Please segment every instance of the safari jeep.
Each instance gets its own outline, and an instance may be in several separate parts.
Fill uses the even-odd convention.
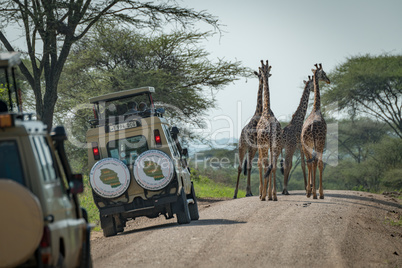
[[[13,95],[6,78],[8,90],[8,104],[4,101],[0,101],[0,213],[1,217],[0,240],[0,267],[92,267],[90,252],[90,241],[89,237],[91,228],[86,219],[86,212],[80,206],[77,194],[83,191],[82,174],[72,174],[64,149],[64,142],[67,138],[63,127],[57,127],[49,134],[46,126],[43,122],[33,119],[31,114],[22,113],[14,78],[13,85],[17,107],[13,106]],[[6,70],[7,78],[11,67],[19,63],[19,53],[0,53],[0,67]],[[18,108],[18,112],[13,112],[14,108]]]
[[[169,220],[175,213],[178,224],[185,224],[193,220],[199,220],[198,208],[195,194],[186,160],[187,154],[187,149],[182,149],[178,138],[179,130],[175,127],[171,127],[163,116],[164,110],[161,108],[155,109],[151,94],[156,90],[152,87],[145,87],[112,93],[92,98],[89,100],[94,106],[94,114],[95,118],[91,120],[91,127],[87,133],[87,141],[89,145],[88,156],[89,166],[91,167],[90,178],[94,201],[100,212],[101,227],[106,237],[115,235],[119,232],[123,232],[127,221],[142,216],[153,218],[163,215]]]

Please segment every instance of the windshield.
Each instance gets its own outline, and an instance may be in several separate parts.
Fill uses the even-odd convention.
[[[136,114],[140,114],[150,110],[152,107],[152,103],[149,94],[140,94],[140,95],[109,101],[99,103],[100,119],[103,119],[115,116],[128,115]]]
[[[0,174],[0,178],[10,179],[19,183],[25,185],[22,169],[20,157],[18,149],[17,142],[15,141],[0,141],[0,161],[1,165]]]
[[[115,158],[121,160],[127,165],[132,165],[140,154],[148,150],[147,142],[145,137],[141,135],[137,136],[111,141],[107,144],[107,148],[109,157]]]

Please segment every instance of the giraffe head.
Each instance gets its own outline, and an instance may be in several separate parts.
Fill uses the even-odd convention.
[[[316,69],[312,69],[312,71],[318,80],[319,81],[323,81],[327,83],[328,84],[330,84],[330,81],[322,67],[322,65],[320,62],[319,67],[316,63],[315,65]]]
[[[261,70],[259,70],[259,72],[254,71],[254,74],[260,79],[262,75],[261,72]]]
[[[309,90],[310,92],[314,92],[314,88],[313,77],[309,76],[308,77],[308,81],[303,80],[304,84],[305,84],[305,88]]]
[[[267,79],[268,78],[271,76],[270,71],[272,67],[268,65],[268,60],[266,60],[266,62],[265,66],[263,60],[261,60],[261,67],[259,67],[259,71],[263,77]]]

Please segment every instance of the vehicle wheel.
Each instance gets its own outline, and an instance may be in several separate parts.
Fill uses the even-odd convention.
[[[110,216],[104,217],[102,217],[101,222],[101,226],[103,230],[103,233],[105,237],[115,236],[117,233],[115,221],[113,216],[111,214]]]
[[[176,214],[177,218],[177,222],[180,224],[187,224],[191,222],[191,220],[189,208],[187,201],[187,198],[183,188],[182,188],[179,199],[178,200],[180,209]]]
[[[93,267],[92,262],[92,258],[90,252],[88,252],[89,248],[86,245],[86,243],[84,243],[82,252],[82,256],[81,261],[80,268],[91,268]]]
[[[59,252],[59,256],[56,266],[56,268],[64,268],[65,266],[64,260],[64,256],[60,253]]]
[[[191,220],[198,220],[199,218],[198,206],[194,189],[193,184],[192,182],[191,191],[191,197],[194,201],[194,203],[193,204],[189,204],[189,211]]]
[[[124,227],[123,226],[119,226],[117,229],[118,234],[120,232],[124,232]]]
[[[121,215],[117,215],[119,216],[114,216],[114,220],[116,228],[117,233],[124,232],[125,222],[122,220]]]
[[[91,268],[93,267],[92,263],[92,259],[90,249],[90,231],[91,231],[90,227],[87,227],[87,232],[88,232],[85,239],[85,242],[83,242],[82,249],[80,266],[78,267],[83,268]]]

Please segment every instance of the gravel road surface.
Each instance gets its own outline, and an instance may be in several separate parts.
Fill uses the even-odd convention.
[[[325,191],[325,200],[307,198],[303,191],[292,191],[290,196],[278,195],[279,202],[267,201],[260,201],[258,197],[223,200],[199,200],[200,219],[185,225],[178,225],[175,218],[167,220],[162,216],[156,219],[139,218],[134,221],[129,221],[124,233],[108,238],[104,238],[102,232],[92,232],[92,254],[94,267],[186,267],[402,267],[402,227],[394,224],[402,217],[402,201],[390,195],[380,195],[350,191]]]

